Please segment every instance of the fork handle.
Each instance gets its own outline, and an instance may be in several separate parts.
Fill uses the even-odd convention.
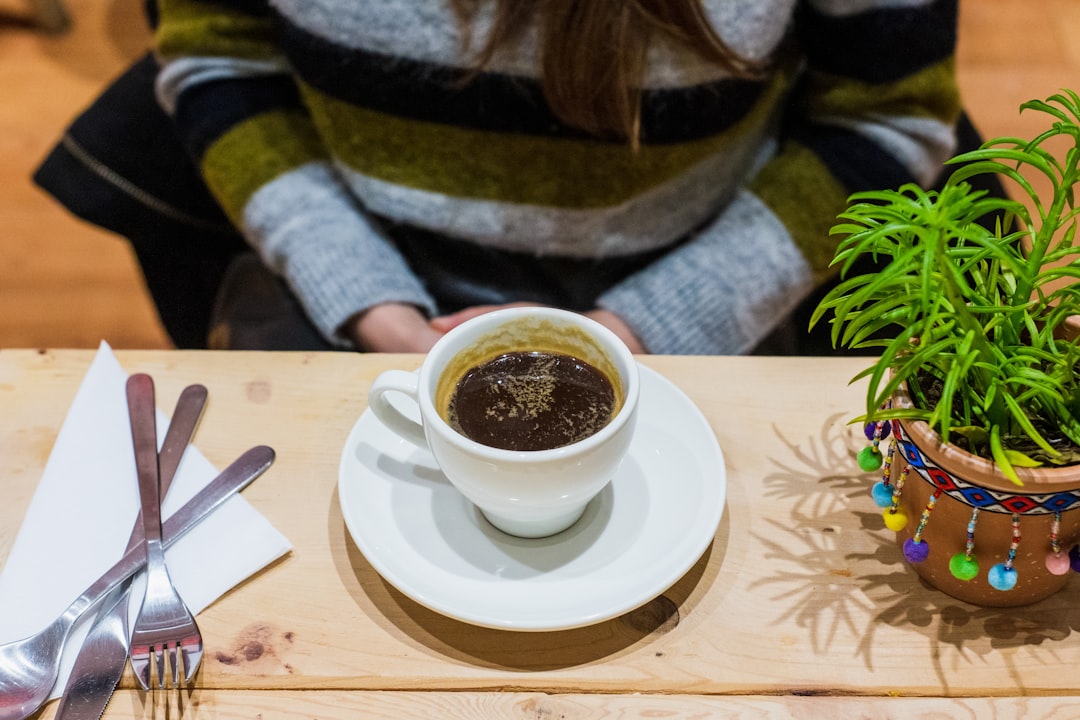
[[[148,565],[162,558],[161,542],[160,479],[157,445],[154,383],[148,374],[134,374],[127,381],[127,396],[137,475],[139,485],[146,551]]]
[[[206,403],[208,392],[205,386],[198,383],[185,387],[178,399],[164,439],[160,448],[158,464],[160,496],[165,497],[182,458],[193,436]],[[125,552],[143,544],[144,532],[141,508],[134,523]]]

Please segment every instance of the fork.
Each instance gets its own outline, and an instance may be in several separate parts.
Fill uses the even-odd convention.
[[[166,686],[166,665],[174,688],[190,682],[202,660],[203,644],[197,623],[173,585],[166,566],[163,548],[160,504],[159,465],[156,436],[154,387],[152,378],[144,373],[130,376],[127,385],[127,394],[143,518],[147,564],[145,594],[131,635],[129,656],[132,670],[144,690],[151,690],[151,657],[155,668],[158,689]]]
[[[127,619],[133,578],[128,578],[113,589],[105,598],[82,647],[77,655],[55,715],[56,720],[63,718],[96,717],[90,709],[101,696],[98,688],[114,689],[127,663],[129,646]],[[166,497],[173,478],[193,436],[205,405],[208,393],[204,385],[194,384],[188,386],[181,392],[159,452],[159,484],[162,497]],[[140,514],[135,520],[125,553],[143,548],[143,524]],[[101,700],[101,709],[109,701],[107,696]]]

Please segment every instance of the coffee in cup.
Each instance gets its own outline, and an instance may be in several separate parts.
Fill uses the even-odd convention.
[[[441,339],[429,353],[417,374],[390,370],[376,378],[369,397],[370,408],[388,428],[430,451],[446,476],[497,528],[518,536],[535,537],[553,534],[575,523],[587,504],[610,480],[629,447],[633,434],[639,382],[636,361],[623,343],[606,328],[579,314],[546,308],[514,308],[485,314],[460,325]],[[409,419],[387,400],[391,392],[405,393],[419,405],[421,423]]]
[[[582,440],[598,431],[608,423],[618,408],[619,399],[613,383],[604,372],[585,361],[573,356],[550,351],[531,350],[507,352],[472,367],[455,383],[445,403],[440,403],[441,416],[456,430],[472,440],[497,448],[530,451],[554,449]]]

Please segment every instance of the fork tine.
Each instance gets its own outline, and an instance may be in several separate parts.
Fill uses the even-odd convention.
[[[178,685],[178,677],[177,654],[178,644],[170,642],[166,642],[165,647],[167,653],[167,657],[172,686],[175,687]]]
[[[173,687],[179,689],[183,687],[184,672],[183,667],[183,656],[181,642],[176,642],[173,646],[170,653],[171,671],[171,675]]]
[[[150,687],[150,648],[146,646],[132,646],[130,650],[130,656],[131,666],[136,678],[144,691],[149,691]]]
[[[203,652],[202,639],[197,635],[181,641],[180,646],[184,670],[184,680],[185,684],[190,682],[195,674],[199,666]]]
[[[149,657],[147,657],[138,662],[132,664],[137,679],[144,691],[150,691],[150,677],[151,663]]]
[[[182,640],[177,646],[177,658],[178,662],[177,671],[177,687],[181,688],[187,685],[189,680],[189,658],[183,647]]]
[[[165,666],[164,645],[159,645],[154,648],[155,663],[157,674],[157,687],[160,689],[165,687]]]

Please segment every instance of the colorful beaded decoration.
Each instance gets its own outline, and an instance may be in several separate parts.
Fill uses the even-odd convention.
[[[1070,569],[1080,574],[1080,546],[1074,546],[1065,554],[1060,543],[1060,524],[1062,511],[1080,505],[1080,490],[1033,494],[1010,493],[973,485],[944,471],[923,454],[907,436],[898,422],[878,421],[865,424],[864,432],[871,445],[858,453],[857,460],[861,469],[867,472],[882,468],[881,480],[873,485],[871,494],[876,505],[882,508],[884,523],[888,529],[898,533],[907,526],[908,516],[900,504],[902,490],[911,469],[934,488],[915,534],[902,545],[905,558],[912,563],[923,562],[929,555],[929,546],[921,537],[938,498],[944,493],[973,508],[967,527],[966,549],[950,557],[949,568],[952,575],[962,581],[972,580],[979,574],[979,565],[974,553],[974,533],[980,512],[1009,513],[1012,517],[1012,539],[1007,559],[991,567],[987,578],[990,585],[1001,592],[1011,590],[1017,585],[1017,572],[1014,565],[1021,536],[1019,524],[1020,515],[1054,514],[1049,537],[1050,550],[1045,559],[1046,568],[1052,574],[1063,575]],[[894,481],[892,474],[897,449],[905,459],[904,469]],[[892,435],[887,455],[882,456],[880,442]]]
[[[1004,563],[995,564],[988,573],[988,583],[995,589],[1002,591],[1012,590],[1017,584],[1017,572],[1013,566],[1021,537],[1019,523],[1019,515],[1014,513],[1012,517],[1012,540],[1007,559]]]
[[[858,465],[865,472],[872,472],[882,467],[883,458],[879,446],[882,439],[888,437],[890,430],[890,423],[882,420],[865,424],[864,432],[867,438],[872,444],[859,452],[857,456]]]
[[[890,503],[883,513],[884,524],[892,531],[897,532],[905,528],[908,521],[907,513],[900,506],[900,500],[902,491],[908,475],[909,467],[905,465],[904,469],[895,483],[893,483],[893,491],[890,499]]]
[[[895,438],[890,444],[883,465],[882,479],[872,487],[872,496],[875,503],[878,507],[885,508],[889,507],[892,503],[893,489],[891,485],[891,472],[897,444]]]
[[[1052,575],[1065,575],[1069,570],[1071,565],[1069,556],[1062,552],[1061,545],[1059,539],[1061,516],[1061,512],[1056,512],[1051,526],[1050,535],[1050,553],[1046,556],[1045,561],[1046,568]]]
[[[970,580],[977,576],[979,569],[978,563],[973,553],[974,547],[974,534],[980,510],[976,506],[973,510],[967,526],[967,535],[965,551],[961,553],[957,553],[950,559],[949,568],[952,575],[958,579],[964,581]]]
[[[903,547],[904,556],[910,563],[920,563],[926,560],[929,554],[929,544],[922,539],[922,534],[925,529],[938,498],[941,494],[941,490],[936,490],[930,497],[927,504],[922,513],[921,518],[913,537],[905,540]]]

